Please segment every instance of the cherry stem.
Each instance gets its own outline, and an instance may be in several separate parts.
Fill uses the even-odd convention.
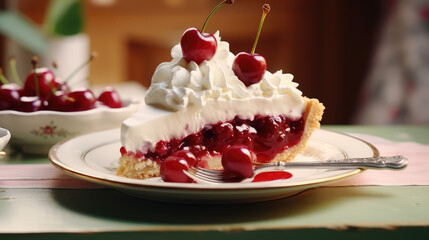
[[[217,5],[210,13],[206,19],[202,27],[201,32],[202,33],[204,32],[206,25],[211,17],[213,15],[216,10],[225,4],[232,4],[235,2],[232,0],[226,0],[222,2]]]
[[[35,56],[34,56],[31,61],[33,69],[33,74],[35,82],[36,94],[36,96],[40,96],[39,86],[38,82],[39,82],[37,74],[37,68],[38,58]]]
[[[1,67],[0,70],[0,82],[3,84],[8,84],[9,83],[5,76],[3,75],[3,71]]]
[[[259,38],[262,28],[264,21],[266,16],[270,10],[270,5],[268,4],[264,4],[262,8],[263,12],[260,22],[259,27],[258,29],[256,38],[252,48],[251,54],[254,54],[256,49],[256,48]]]
[[[10,65],[10,69],[12,74],[12,76],[15,82],[16,83],[22,87],[23,85],[23,84],[20,78],[19,77],[18,72],[17,74],[16,62],[15,58],[11,57],[9,61]]]
[[[52,64],[54,71],[55,75],[58,76],[60,75],[59,72],[60,74],[59,70],[58,65],[56,61],[53,61]]]
[[[57,75],[58,72],[58,65],[56,61],[54,61],[53,60],[52,65],[56,74],[57,76],[58,74]]]
[[[52,65],[55,70],[55,75],[58,75],[58,65],[56,61],[54,61],[53,60]],[[57,87],[51,86],[51,90],[52,94],[56,94],[54,93],[58,90],[59,86]]]
[[[88,59],[88,60],[83,63],[79,66],[66,78],[65,77],[64,83],[66,83],[68,81],[82,69],[86,66],[96,57],[97,57],[97,53],[95,52],[93,52]]]
[[[64,99],[69,101],[72,102],[76,102],[76,99],[68,96]]]

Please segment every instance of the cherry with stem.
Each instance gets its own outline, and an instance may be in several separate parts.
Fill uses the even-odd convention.
[[[57,76],[61,76],[61,74],[59,74],[59,70],[58,65],[56,61],[53,61],[52,64],[52,66],[54,70],[55,75]]]
[[[56,80],[54,75],[49,69],[45,68],[37,68],[38,62],[37,57],[33,57],[32,61],[33,69],[27,76],[24,83],[23,92],[24,96],[37,96],[43,99],[49,98],[53,93],[53,89],[57,88],[59,84]]]
[[[189,62],[193,61],[199,65],[201,63],[205,60],[211,60],[215,54],[217,46],[217,42],[215,37],[212,34],[204,33],[205,28],[209,20],[216,10],[225,4],[231,4],[235,1],[231,0],[225,0],[218,4],[211,12],[206,19],[202,27],[201,31],[196,28],[190,28],[186,30],[182,36],[180,43],[182,49],[182,53],[185,60]]]
[[[240,52],[236,57],[232,65],[232,69],[235,74],[247,87],[260,81],[265,73],[267,66],[265,58],[261,55],[255,53],[256,48],[260,35],[264,21],[266,16],[270,10],[270,6],[268,4],[264,4],[262,8],[263,12],[257,33],[257,35],[250,53]]]

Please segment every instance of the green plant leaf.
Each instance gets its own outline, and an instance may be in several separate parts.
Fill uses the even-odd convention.
[[[39,55],[43,55],[47,52],[48,48],[47,42],[42,33],[30,20],[20,14],[16,12],[6,11],[0,11],[0,34],[2,34],[8,38],[15,41],[24,48],[33,52]]]
[[[82,5],[81,1],[77,0],[51,0],[47,13],[45,24],[45,28],[48,34],[51,35],[68,36],[77,34],[82,32],[84,23],[83,18]]]

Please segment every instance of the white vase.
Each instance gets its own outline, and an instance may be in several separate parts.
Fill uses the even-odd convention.
[[[47,40],[49,48],[48,52],[43,56],[38,56],[40,60],[38,66],[50,68],[58,78],[63,80],[69,76],[74,70],[87,61],[90,55],[90,42],[89,38],[85,33],[72,36],[64,37],[51,37]],[[4,62],[7,63],[9,57],[14,57],[16,60],[16,65],[18,74],[23,82],[31,70],[31,58],[36,55],[36,54],[23,48],[15,42],[11,40],[6,40],[6,50]],[[67,82],[72,89],[89,86],[88,76],[89,74],[89,64],[83,68]],[[9,80],[13,80],[8,68],[5,72]],[[55,70],[52,64],[54,60],[57,64],[59,69]],[[5,70],[8,67],[4,67]]]
[[[49,52],[41,59],[39,66],[48,66],[52,69],[52,64],[55,60],[59,68],[55,70],[56,76],[64,80],[66,78],[89,59],[90,53],[90,43],[89,38],[85,33],[72,36],[64,37],[52,37],[48,39]],[[69,86],[73,89],[89,86],[88,76],[89,74],[89,65],[87,65],[81,69],[71,78],[67,82]]]

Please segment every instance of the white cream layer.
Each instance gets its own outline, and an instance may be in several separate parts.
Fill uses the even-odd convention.
[[[167,141],[176,138],[180,139],[188,135],[201,131],[206,124],[215,124],[219,122],[224,122],[232,120],[236,115],[244,119],[248,119],[253,120],[255,115],[279,115],[283,114],[291,118],[300,118],[304,109],[305,104],[302,98],[298,98],[293,95],[285,94],[273,96],[269,98],[263,97],[256,97],[249,99],[210,99],[202,106],[190,106],[180,111],[168,111],[148,105],[144,105],[136,114],[124,121],[121,127],[121,142],[127,151],[135,152],[138,150],[145,153],[151,150],[155,147],[156,143],[162,140]]]

